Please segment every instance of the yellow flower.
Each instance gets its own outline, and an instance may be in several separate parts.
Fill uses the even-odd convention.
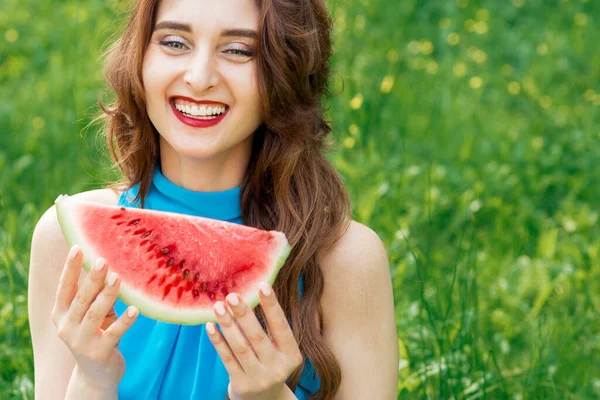
[[[490,18],[490,12],[486,9],[482,9],[484,8],[480,9],[476,12],[476,19],[480,20],[481,21],[488,21]]]
[[[449,18],[444,18],[439,21],[438,25],[440,29],[448,29],[451,25],[451,19]]]
[[[392,49],[388,51],[387,56],[388,61],[393,64],[399,61],[400,57],[400,55],[399,51],[395,49]]]
[[[483,81],[481,77],[475,76],[470,79],[469,82],[470,87],[474,89],[478,89],[482,87],[483,83]]]
[[[426,69],[429,74],[434,75],[438,72],[439,68],[438,64],[434,61],[431,61],[426,65]]]
[[[582,27],[586,25],[587,25],[589,18],[587,14],[583,13],[579,12],[581,13],[577,13],[574,17],[575,24]]]
[[[363,100],[364,99],[362,95],[363,94],[358,94],[351,100],[350,104],[352,109],[358,109],[362,106]]]
[[[390,93],[393,87],[394,83],[394,78],[392,75],[388,75],[383,78],[380,87],[381,92],[386,93]]]
[[[458,44],[460,40],[460,37],[458,33],[453,32],[447,35],[447,43],[451,45],[452,46],[454,46]]]
[[[465,63],[461,62],[458,62],[454,64],[453,68],[453,72],[455,76],[459,77],[463,77],[466,75],[467,69]]]
[[[513,95],[518,95],[520,92],[521,88],[519,83],[515,81],[509,83],[508,88],[509,93]]]
[[[421,43],[421,52],[426,55],[430,55],[433,53],[434,49],[434,47],[430,40],[423,40]]]
[[[597,95],[596,94],[593,90],[589,89],[585,91],[584,96],[585,100],[590,101],[590,102],[594,101]]]
[[[350,137],[349,137],[344,140],[344,146],[347,148],[352,148],[355,146],[356,142],[354,138]]]
[[[552,106],[552,99],[548,96],[544,96],[540,98],[540,104],[542,108],[546,109]]]
[[[15,31],[17,30],[10,28],[12,29],[7,30],[5,34],[5,40],[10,43],[14,43],[18,39],[19,35],[18,31]]]

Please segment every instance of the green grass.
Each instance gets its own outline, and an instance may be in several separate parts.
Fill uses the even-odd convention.
[[[388,250],[394,287],[401,360],[398,376],[399,399],[591,399],[600,397],[600,238],[599,219],[600,83],[600,3],[592,0],[522,0],[502,1],[330,0],[336,24],[335,92],[329,112],[339,150],[330,156],[345,179],[354,203],[355,219],[377,230]],[[95,101],[103,87],[100,54],[122,20],[123,2],[5,0],[0,19],[0,208],[0,395],[8,399],[32,399],[32,354],[27,319],[27,276],[32,229],[59,193],[70,193],[99,187],[108,179],[102,147],[93,129],[83,130],[97,110]]]

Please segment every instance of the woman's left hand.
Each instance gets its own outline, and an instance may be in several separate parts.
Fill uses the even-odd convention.
[[[291,374],[304,361],[287,319],[271,287],[262,283],[259,297],[273,340],[268,337],[251,308],[236,293],[231,293],[225,298],[235,317],[235,321],[227,310],[224,303],[220,301],[215,303],[214,310],[223,334],[211,323],[206,324],[210,339],[230,376],[228,391],[231,400],[282,400],[289,397],[294,398],[285,382]]]

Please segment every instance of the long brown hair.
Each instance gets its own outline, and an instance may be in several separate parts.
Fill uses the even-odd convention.
[[[317,252],[331,246],[346,230],[351,217],[350,202],[341,178],[323,154],[329,144],[326,139],[331,127],[324,117],[323,99],[331,94],[328,88],[332,47],[332,21],[324,0],[255,0],[260,11],[257,63],[259,89],[262,101],[262,123],[254,134],[253,150],[241,193],[242,218],[245,224],[264,229],[276,229],[285,233],[293,249],[286,263],[279,273],[273,286],[284,311],[291,321],[291,326],[301,351],[312,363],[321,383],[320,388],[313,398],[332,399],[340,386],[341,374],[339,364],[322,336],[322,312],[320,301],[324,286],[323,275],[317,261]],[[143,203],[150,188],[154,165],[159,158],[159,136],[147,115],[142,77],[142,63],[150,38],[160,0],[138,0],[123,33],[108,49],[104,72],[110,89],[116,93],[115,101],[107,107],[98,101],[103,113],[95,119],[104,122],[107,145],[115,166],[123,174],[123,180],[115,184],[129,188],[139,183],[138,199]],[[288,379],[288,386],[295,391],[304,363]],[[298,283],[300,276],[305,281],[300,301]],[[257,306],[256,312],[261,321],[265,320],[263,310]]]

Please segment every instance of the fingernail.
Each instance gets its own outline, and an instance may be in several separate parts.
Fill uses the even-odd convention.
[[[214,325],[210,323],[207,323],[206,325],[206,329],[210,335],[214,335],[216,333],[216,329]]]
[[[218,302],[216,303],[215,303],[214,307],[217,314],[222,316],[225,315],[226,311],[224,306],[222,302]]]
[[[233,294],[231,294],[227,296],[227,299],[230,304],[234,306],[236,306],[239,304],[239,300],[237,295]]]
[[[94,266],[94,270],[99,271],[100,271],[104,268],[105,264],[105,260],[102,258],[98,258]]]
[[[267,283],[263,282],[259,284],[260,289],[264,296],[268,296],[271,294],[272,290],[270,286]]]
[[[68,258],[72,260],[72,259],[76,258],[79,253],[80,249],[77,245],[73,245],[69,253]]]
[[[127,313],[128,317],[132,318],[133,317],[137,314],[137,310],[134,306],[130,306],[127,311]]]
[[[118,276],[115,272],[111,272],[108,277],[107,281],[109,286],[114,286],[114,285],[116,281]]]

